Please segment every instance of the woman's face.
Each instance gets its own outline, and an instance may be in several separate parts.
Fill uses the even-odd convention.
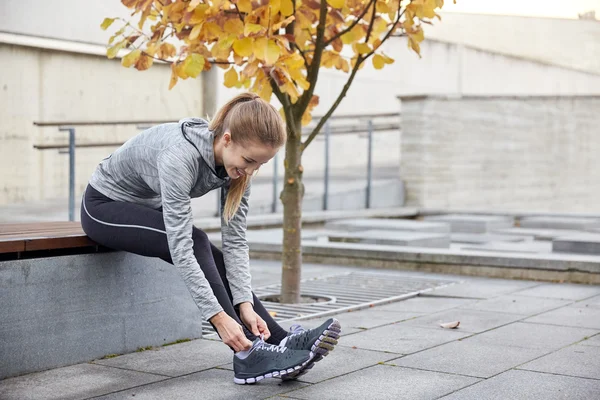
[[[237,143],[231,140],[231,135],[227,132],[223,135],[224,145],[222,154],[223,164],[230,178],[235,179],[239,178],[245,175],[252,175],[264,164],[274,157],[279,149],[270,147],[270,146],[255,142]]]

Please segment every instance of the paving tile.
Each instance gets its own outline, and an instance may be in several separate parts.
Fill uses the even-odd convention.
[[[427,370],[458,374],[485,378],[495,375],[545,354],[543,350],[517,348],[485,343],[478,343],[465,340],[445,344],[441,346],[391,361],[390,364]]]
[[[588,298],[592,296],[600,294],[600,285],[565,284],[542,284],[535,287],[522,290],[515,293],[516,295],[525,296],[571,300],[580,300]]]
[[[575,345],[558,350],[557,352],[542,357],[520,366],[519,369],[579,377],[584,378],[600,379],[600,347]]]
[[[479,400],[483,399],[490,400],[519,400],[542,399],[546,400],[583,399],[596,399],[600,390],[600,381],[588,379],[554,375],[518,370],[512,370],[453,393],[441,399],[448,400]]]
[[[493,279],[477,279],[456,284],[431,291],[428,295],[438,296],[437,295],[478,298],[482,299],[495,297],[501,294],[506,294],[514,292],[538,285],[540,284],[536,282]]]
[[[549,324],[564,326],[580,327],[585,328],[600,329],[600,309],[592,308],[563,307],[556,310],[550,311],[524,320],[527,322]]]
[[[396,312],[379,310],[377,306],[373,308],[364,310],[343,313],[335,316],[340,322],[343,332],[346,333],[346,328],[354,329],[358,331],[362,331],[376,327],[412,319],[413,318],[424,315],[423,313],[405,312]]]
[[[595,296],[581,301],[576,302],[569,306],[575,307],[588,308],[593,308],[600,309],[600,294],[599,296]]]
[[[418,317],[403,322],[403,324],[432,328],[437,328],[442,329],[440,323],[459,321],[460,325],[456,329],[462,332],[467,332],[478,333],[513,322],[522,318],[520,315],[481,311],[457,308],[437,313]]]
[[[478,301],[464,306],[463,308],[476,310],[500,312],[523,315],[532,315],[557,308],[573,302],[569,300],[550,299],[512,295],[506,295],[490,299]]]
[[[483,343],[529,349],[537,349],[547,351],[552,351],[578,342],[587,337],[594,336],[599,331],[590,329],[530,323],[517,322],[494,329],[474,336],[468,339],[468,343]]]
[[[188,400],[209,399],[213,400],[248,399],[263,399],[304,387],[306,384],[297,381],[283,382],[279,379],[267,379],[253,385],[236,385],[233,381],[233,372],[217,369],[212,369],[202,372],[171,379],[156,384],[152,384],[97,398],[104,400],[128,399],[143,400],[163,400],[167,399]]]
[[[423,313],[396,311],[382,310],[380,306],[367,309],[342,313],[332,316],[339,320],[342,328],[342,337],[353,333],[360,332],[376,327],[407,320],[424,315]],[[313,328],[322,324],[326,318],[313,319],[296,321],[284,321],[279,324],[287,330],[292,324],[299,324],[306,328]]]
[[[322,360],[316,363],[312,370],[298,379],[303,382],[315,383],[346,374],[385,362],[398,357],[398,354],[393,354],[367,350],[355,349],[342,346],[337,346],[329,355]]]
[[[201,339],[189,342],[163,347],[153,350],[149,350],[129,354],[109,359],[99,360],[93,362],[97,364],[165,375],[173,377],[200,371],[231,362],[233,355],[232,351],[220,341],[205,340]]]
[[[588,346],[596,346],[600,347],[600,334],[598,334],[592,337],[589,337],[578,343],[579,345]]]
[[[168,377],[138,372],[123,370],[104,366],[88,364],[80,364],[11,378],[0,381],[0,400],[31,400],[35,399],[54,400],[67,400],[84,399],[109,393],[161,380],[167,379]]]
[[[477,382],[476,378],[425,371],[382,365],[372,367],[288,393],[286,396],[297,399],[308,399],[337,400],[346,398],[363,399],[433,399]]]
[[[348,336],[341,341],[339,345],[349,347],[355,347],[368,350],[383,351],[399,354],[408,354],[462,338],[471,334],[456,330],[423,328],[399,323],[371,329]]]
[[[418,296],[416,297],[376,307],[380,310],[384,311],[426,313],[436,312],[461,306],[466,306],[475,302],[475,300],[426,296]]]
[[[309,373],[299,378],[300,382],[314,383],[342,375],[367,367],[397,358],[400,355],[376,351],[356,349],[339,345],[322,360],[316,363]],[[233,363],[228,363],[219,368],[233,371]]]

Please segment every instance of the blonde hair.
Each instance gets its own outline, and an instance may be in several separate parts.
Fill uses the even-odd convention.
[[[229,132],[233,141],[242,145],[252,142],[262,144],[274,148],[278,148],[284,144],[286,139],[286,132],[282,118],[275,108],[255,94],[251,93],[242,93],[232,99],[222,107],[218,111],[209,124],[209,129],[213,131],[216,138],[220,138],[225,132]],[[246,175],[242,177],[231,181],[229,189],[223,210],[223,218],[227,224],[238,210],[245,191],[252,177]]]

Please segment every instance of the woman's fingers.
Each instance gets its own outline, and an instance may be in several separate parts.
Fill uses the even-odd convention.
[[[226,317],[225,319],[218,323],[217,329],[222,340],[225,344],[232,348],[236,352],[249,349],[252,345],[252,342],[247,339],[244,333],[242,326],[230,317]]]
[[[241,345],[244,351],[245,350],[250,349],[252,345],[252,343],[245,335],[241,326],[239,326],[239,335],[241,343]]]
[[[264,339],[267,340],[270,336],[270,332],[266,323],[262,318],[258,317],[257,318],[257,324],[259,332],[264,335]]]
[[[248,316],[248,327],[253,334],[257,336],[261,335],[260,334],[258,327],[257,318],[257,316],[252,309],[252,313]]]

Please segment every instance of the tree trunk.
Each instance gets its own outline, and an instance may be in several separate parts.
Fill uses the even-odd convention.
[[[287,124],[288,133],[285,162],[284,187],[281,196],[284,211],[283,230],[282,277],[281,303],[300,303],[300,288],[302,257],[301,246],[301,229],[302,201],[304,193],[304,187],[302,181],[301,153],[300,149],[301,141],[301,123],[297,122]]]

